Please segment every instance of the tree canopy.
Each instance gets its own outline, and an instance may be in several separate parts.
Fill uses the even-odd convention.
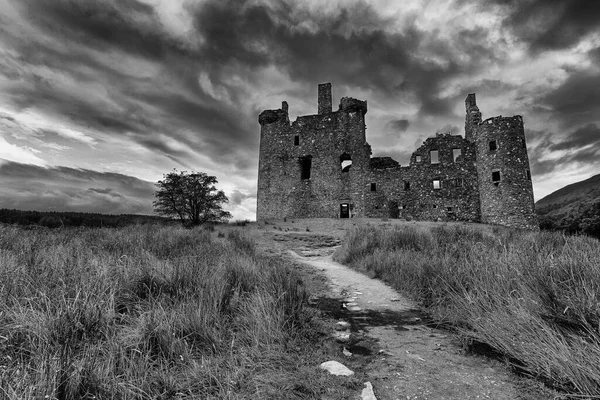
[[[222,205],[229,202],[222,190],[218,190],[214,185],[218,182],[215,176],[210,176],[202,172],[173,171],[163,176],[163,180],[159,180],[156,185],[158,189],[155,193],[156,199],[153,203],[154,211],[158,214],[169,217],[178,217],[182,223],[189,223],[195,225],[211,222],[223,221],[231,218],[231,214],[223,210]]]

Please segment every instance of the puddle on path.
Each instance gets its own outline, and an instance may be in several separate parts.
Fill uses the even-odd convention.
[[[368,331],[369,327],[380,326],[390,326],[399,331],[405,331],[409,330],[406,326],[421,325],[428,325],[433,322],[426,314],[418,310],[397,311],[385,310],[377,311],[365,309],[358,311],[351,311],[344,307],[345,301],[339,298],[330,298],[322,297],[315,300],[313,306],[322,311],[329,316],[337,320],[342,320],[350,323],[350,331],[355,333],[361,331]]]

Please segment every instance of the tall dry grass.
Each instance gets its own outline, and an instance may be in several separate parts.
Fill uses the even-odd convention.
[[[496,227],[492,229],[476,226],[442,225],[431,228],[413,225],[392,228],[358,227],[349,233],[336,256],[337,260],[381,278],[418,301],[439,321],[457,328],[467,340],[486,343],[502,354],[519,369],[569,393],[600,397],[600,247],[595,239],[571,236],[548,232],[526,232]]]
[[[5,225],[0,227],[0,399],[66,399],[274,398],[317,398],[333,386],[331,379],[314,368],[320,355],[315,353],[319,332],[310,312],[305,307],[307,294],[297,275],[280,260],[259,255],[249,238],[233,230],[226,239],[214,239],[205,230],[174,227],[141,226],[118,229],[87,229],[29,230]]]

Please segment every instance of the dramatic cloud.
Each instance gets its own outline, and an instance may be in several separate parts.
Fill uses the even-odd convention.
[[[0,188],[0,205],[4,208],[26,209],[44,211],[62,211],[66,210],[82,212],[92,212],[116,214],[134,214],[138,213],[151,214],[153,194],[156,189],[153,183],[143,181],[127,175],[61,167],[48,168],[0,160],[0,180],[4,183]]]
[[[554,117],[559,119],[565,127],[571,127],[575,125],[597,121],[600,119],[600,72],[591,70],[588,70],[575,72],[566,79],[560,86],[541,97],[540,103],[549,108],[554,115]]]
[[[561,142],[551,146],[551,150],[560,151],[558,150],[579,149],[589,145],[600,144],[600,128],[595,124],[590,124],[578,129],[570,134]]]
[[[575,45],[584,37],[594,32],[599,32],[598,15],[600,15],[600,3],[595,0],[492,0],[488,2],[502,5],[507,14],[504,20],[504,26],[512,28],[520,39],[528,43],[532,49],[539,51],[565,48]]]
[[[394,120],[389,122],[388,124],[392,132],[403,132],[407,130],[410,125],[410,121],[406,119],[401,119],[397,120]]]
[[[259,136],[258,113],[288,100],[292,116],[316,113],[316,84],[331,81],[335,100],[344,95],[368,100],[368,139],[375,155],[388,155],[403,163],[422,140],[442,130],[460,134],[464,123],[464,98],[475,91],[484,116],[522,114],[529,132],[544,132],[545,146],[540,135],[528,139],[537,198],[556,188],[548,180],[566,170],[553,168],[558,160],[572,163],[571,179],[587,174],[596,165],[593,139],[586,139],[600,123],[600,30],[596,21],[600,5],[594,1],[442,0],[432,6],[421,1],[351,0],[318,1],[232,0],[0,0],[0,157],[11,162],[32,164],[21,185],[4,173],[1,178],[15,190],[13,201],[5,188],[0,206],[19,204],[83,209],[86,202],[108,210],[111,204],[121,202],[124,209],[149,210],[140,196],[95,175],[103,184],[80,185],[71,172],[52,175],[52,183],[40,197],[34,172],[46,176],[50,170],[84,171],[136,177],[144,181],[156,181],[173,168],[202,171],[217,176],[221,187],[230,195],[233,218],[252,218],[254,213]]]

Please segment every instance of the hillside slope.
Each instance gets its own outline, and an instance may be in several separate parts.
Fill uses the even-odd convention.
[[[569,232],[583,232],[600,238],[600,173],[587,179],[564,187],[552,193],[536,202],[536,210],[540,218],[540,223],[542,228],[551,229],[558,229],[565,230]]]

